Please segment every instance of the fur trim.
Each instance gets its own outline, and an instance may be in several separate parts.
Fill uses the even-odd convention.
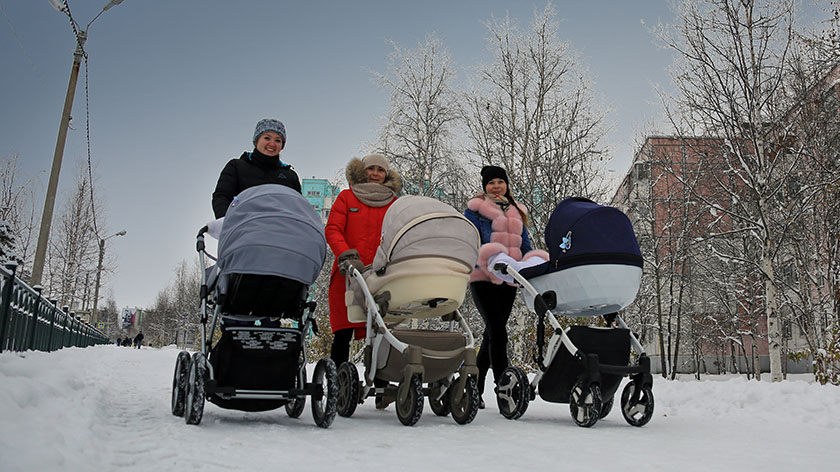
[[[490,281],[493,283],[498,285],[502,283],[503,281],[494,276],[487,268],[487,262],[494,256],[500,253],[509,254],[508,248],[501,244],[494,242],[483,244],[479,249],[479,254],[477,266],[470,275],[470,282],[479,281]]]
[[[345,171],[345,176],[349,186],[367,182],[367,177],[365,173],[365,166],[361,159],[357,158],[353,158],[348,164]],[[402,188],[402,183],[401,178],[395,170],[389,169],[386,175],[385,180],[382,185],[394,191],[395,194],[399,194]]]
[[[521,257],[522,232],[524,227],[521,216],[517,209],[511,205],[503,212],[498,204],[486,198],[482,194],[468,201],[467,206],[469,209],[478,213],[482,216],[491,220],[491,242],[501,244],[509,250],[505,253],[519,261]]]
[[[471,202],[474,200],[487,200],[486,195],[485,193],[479,193],[475,195],[468,201],[468,209],[469,207],[469,202]],[[527,208],[519,202],[516,202],[516,206],[526,215],[528,214]],[[477,211],[473,208],[469,208],[475,211]]]
[[[497,204],[485,198],[482,194],[468,201],[467,206],[470,210],[474,211],[491,220],[494,220],[503,214],[502,210]]]

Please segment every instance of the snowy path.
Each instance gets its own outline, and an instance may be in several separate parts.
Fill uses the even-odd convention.
[[[169,399],[176,349],[135,349],[101,346],[87,349],[67,349],[54,353],[0,354],[0,470],[230,471],[257,468],[271,470],[478,470],[600,470],[604,469],[705,471],[728,470],[836,470],[836,448],[840,439],[840,388],[820,386],[806,381],[752,382],[740,379],[668,382],[655,378],[656,415],[645,428],[628,427],[617,409],[591,429],[577,428],[570,418],[567,406],[536,400],[520,420],[510,422],[496,412],[491,392],[484,395],[488,405],[471,425],[459,426],[450,417],[436,417],[427,406],[418,424],[410,429],[400,424],[391,405],[387,411],[376,411],[368,401],[349,419],[337,417],[331,428],[324,430],[313,425],[309,404],[300,419],[288,419],[283,409],[262,413],[248,413],[221,409],[208,403],[201,426],[189,426],[169,413]]]

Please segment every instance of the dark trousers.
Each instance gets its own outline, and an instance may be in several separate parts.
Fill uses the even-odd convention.
[[[477,357],[477,366],[479,370],[478,384],[479,390],[483,394],[486,376],[491,364],[496,382],[509,364],[507,350],[508,336],[506,327],[517,292],[517,288],[506,284],[496,285],[488,281],[478,281],[470,284],[470,289],[474,303],[482,317],[485,325],[482,342]]]
[[[350,344],[353,338],[355,328],[346,328],[334,332],[334,339],[331,348],[330,358],[335,362],[336,367],[340,367],[343,363],[348,361],[349,358]]]
[[[354,336],[355,328],[345,328],[337,331],[333,333],[334,337],[333,343],[331,349],[330,357],[338,367],[349,360],[350,344]],[[380,379],[374,379],[374,385],[377,387],[383,387],[388,385],[388,382]]]

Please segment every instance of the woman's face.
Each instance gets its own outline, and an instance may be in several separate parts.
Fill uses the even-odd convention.
[[[503,195],[507,193],[507,184],[503,179],[499,178],[495,178],[490,180],[485,187],[485,193],[492,195]]]
[[[386,171],[383,167],[376,165],[372,165],[365,169],[366,176],[369,183],[376,183],[383,184],[386,176]]]
[[[256,149],[261,153],[268,156],[273,157],[278,155],[283,147],[283,140],[281,135],[272,131],[268,131],[263,133],[257,138]]]

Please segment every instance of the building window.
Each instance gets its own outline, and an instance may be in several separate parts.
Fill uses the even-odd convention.
[[[649,174],[647,163],[643,162],[639,162],[634,165],[634,176],[636,181],[648,180]]]
[[[791,321],[784,321],[782,324],[782,338],[785,339],[791,339],[792,337],[792,325]]]
[[[787,285],[793,285],[795,282],[795,267],[793,262],[786,262],[782,267],[781,276],[783,282]]]

